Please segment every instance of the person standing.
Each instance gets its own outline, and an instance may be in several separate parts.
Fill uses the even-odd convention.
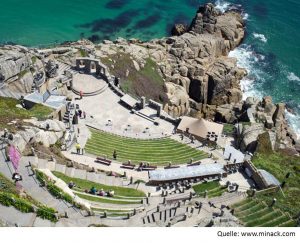
[[[84,98],[83,97],[83,93],[84,92],[80,91],[80,99]]]
[[[79,143],[77,143],[76,146],[77,153],[79,156],[81,148],[81,147]]]
[[[114,160],[118,159],[117,158],[117,154],[116,150],[114,150],[113,155]]]

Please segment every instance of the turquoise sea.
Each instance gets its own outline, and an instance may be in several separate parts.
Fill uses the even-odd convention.
[[[190,23],[199,5],[208,2],[203,0],[109,0],[53,0],[49,1],[33,0],[0,0],[0,43],[13,43],[31,46],[45,46],[70,40],[76,40],[81,37],[89,38],[94,41],[100,41],[104,39],[114,39],[119,36],[127,38],[137,37],[144,40],[168,35],[172,26],[175,22],[181,22]],[[241,10],[247,25],[247,34],[243,44],[229,55],[238,57],[240,66],[247,68],[249,75],[241,84],[246,96],[251,95],[258,96],[271,95],[276,102],[286,102],[293,111],[287,113],[290,123],[300,136],[300,30],[299,26],[300,20],[300,0],[231,0],[227,1],[219,0],[212,0],[223,11],[229,8],[236,8]]]

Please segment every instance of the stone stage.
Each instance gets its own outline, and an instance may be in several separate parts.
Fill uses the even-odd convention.
[[[75,94],[79,95],[80,91],[84,92],[83,93],[83,96],[91,96],[99,94],[106,90],[106,87],[107,89],[108,85],[104,80],[100,78],[96,78],[95,76],[88,74],[77,74],[73,76],[73,85],[72,90]]]

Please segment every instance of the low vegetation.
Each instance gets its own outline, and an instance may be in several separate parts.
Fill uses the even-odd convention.
[[[192,158],[195,161],[200,160],[208,156],[203,152],[168,138],[147,140],[143,140],[127,138],[92,129],[91,131],[92,135],[88,141],[85,148],[88,153],[97,155],[98,156],[106,156],[112,160],[114,149],[117,153],[117,161],[126,162],[129,160],[134,163],[147,162],[154,165],[168,165],[170,162],[174,164],[181,164],[189,162]]]
[[[300,192],[300,161],[299,157],[290,156],[277,152],[273,152],[269,153],[257,153],[252,160],[255,166],[259,169],[264,169],[268,171],[274,175],[280,182],[286,182],[282,189],[277,192],[273,193],[263,194],[258,194],[256,198],[269,204],[273,199],[273,198],[277,198],[276,206],[285,212],[289,212],[291,215],[296,216],[300,213],[300,202],[299,198]],[[286,178],[287,173],[291,173],[290,174],[289,178]]]
[[[33,117],[35,117],[40,120],[46,119],[52,112],[53,111],[52,109],[39,104],[36,104],[32,109],[28,110],[21,108],[17,108],[15,105],[20,104],[19,100],[11,98],[1,97],[0,98],[0,129],[7,128],[11,129],[12,131],[16,131],[17,127],[22,127],[23,123],[22,121],[23,119],[27,119]],[[12,121],[16,121],[13,124]]]
[[[8,207],[12,206],[21,212],[26,213],[31,213],[36,212],[38,217],[49,220],[56,223],[57,219],[55,213],[56,213],[54,209],[48,207],[36,201],[32,198],[27,195],[23,197],[21,197],[16,189],[16,187],[13,182],[12,182],[5,177],[0,173],[0,204],[1,204]]]
[[[112,74],[120,78],[120,85],[123,91],[137,97],[145,96],[146,98],[153,99],[159,102],[164,103],[167,101],[167,97],[164,91],[164,82],[158,71],[158,66],[153,60],[149,58],[144,61],[146,61],[145,65],[138,70],[135,67],[131,56],[122,52],[117,53],[119,54],[112,55],[106,58],[101,58],[102,62],[108,66],[111,73]],[[118,60],[115,62],[112,60]]]

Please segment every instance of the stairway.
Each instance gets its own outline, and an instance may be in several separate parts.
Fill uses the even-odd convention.
[[[70,72],[74,75],[79,73],[79,72],[73,69],[72,66],[69,65],[62,62],[57,62],[59,66],[58,70],[58,74],[64,74],[65,71],[69,71]]]

